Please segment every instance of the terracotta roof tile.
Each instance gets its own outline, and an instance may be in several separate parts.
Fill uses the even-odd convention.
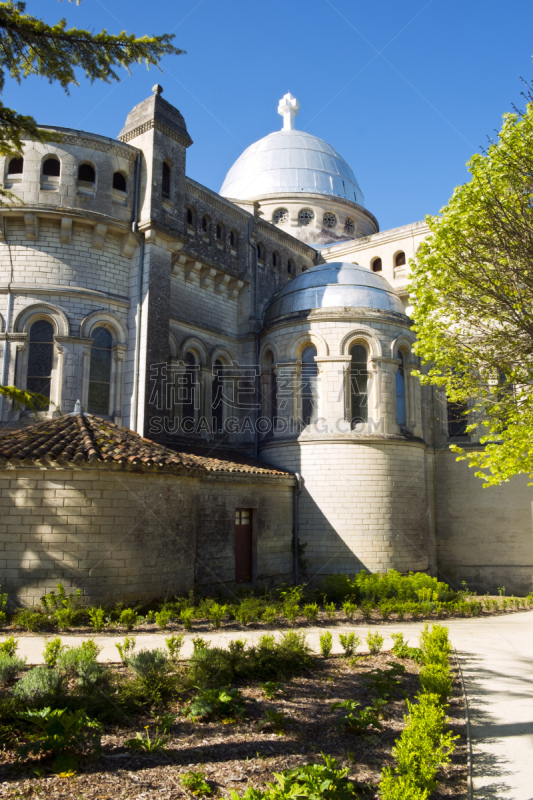
[[[189,471],[209,473],[214,472],[260,474],[275,476],[288,476],[287,472],[275,469],[264,462],[236,453],[213,451],[199,452],[197,448],[184,449],[178,452],[143,437],[128,429],[89,414],[66,415],[29,426],[19,430],[6,432],[0,438],[0,462],[13,461],[31,462],[40,461],[50,461],[58,463],[89,464],[103,463],[163,468],[182,473]]]

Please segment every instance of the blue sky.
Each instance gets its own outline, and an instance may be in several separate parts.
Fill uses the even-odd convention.
[[[446,202],[456,185],[468,179],[465,163],[500,127],[502,114],[521,101],[521,77],[533,79],[533,2],[527,0],[376,0],[372,3],[355,0],[272,0],[268,3],[246,0],[155,0],[83,0],[79,6],[54,0],[27,0],[27,11],[51,22],[65,15],[70,25],[114,32],[125,29],[138,35],[175,32],[175,44],[188,52],[162,61],[162,72],[139,65],[118,84],[91,84],[84,80],[67,95],[57,87],[31,77],[20,85],[8,80],[1,101],[46,123],[82,129],[116,137],[130,108],[150,94],[152,84],[162,83],[166,99],[181,109],[194,142],[186,157],[189,176],[218,192],[228,169],[247,145],[282,126],[276,107],[282,95],[290,90],[302,104],[296,125],[332,144],[353,168],[365,196],[367,206],[378,218],[381,229],[407,224],[435,212]]]

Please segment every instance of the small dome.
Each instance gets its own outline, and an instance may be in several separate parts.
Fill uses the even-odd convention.
[[[343,198],[364,206],[364,197],[351,168],[335,149],[322,140],[306,132],[295,130],[282,130],[270,134],[249,146],[229,170],[220,192],[222,196],[238,200],[248,200],[273,194],[301,193],[326,195]]]
[[[402,302],[391,286],[385,279],[366,268],[356,264],[341,262],[333,262],[311,268],[292,280],[272,299],[265,312],[265,324],[277,318],[293,313],[323,308],[347,307],[362,308],[405,315]]]

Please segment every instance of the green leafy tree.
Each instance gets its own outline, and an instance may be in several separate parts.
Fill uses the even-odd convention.
[[[413,298],[415,329],[418,339],[414,350],[428,367],[420,380],[443,387],[450,402],[467,405],[468,432],[475,432],[481,446],[468,450],[452,445],[460,460],[467,460],[487,486],[504,482],[516,473],[533,473],[533,103],[528,102],[525,112],[504,114],[502,130],[486,152],[474,155],[467,164],[471,177],[469,182],[456,188],[447,206],[436,216],[426,218],[431,234],[421,245],[416,262],[411,262],[412,274],[410,289]]]
[[[106,30],[96,33],[76,28],[67,28],[65,18],[51,25],[38,18],[26,13],[26,3],[10,0],[0,3],[0,93],[4,87],[7,74],[19,82],[30,75],[46,78],[50,83],[58,82],[67,93],[72,85],[78,85],[77,75],[81,73],[91,81],[98,80],[109,82],[119,79],[118,69],[142,62],[156,66],[162,57],[171,54],[177,55],[185,52],[172,45],[173,35],[145,36],[139,38],[123,31],[117,35],[109,34]],[[45,130],[39,128],[34,118],[0,104],[0,155],[18,155],[22,150],[22,138],[29,137],[41,142],[50,139]]]

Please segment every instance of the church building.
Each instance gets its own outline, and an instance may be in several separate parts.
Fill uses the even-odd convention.
[[[0,398],[0,482],[3,517],[0,526],[0,584],[30,604],[60,579],[97,601],[121,597],[142,598],[190,588],[320,579],[329,573],[426,570],[457,586],[464,580],[477,591],[529,592],[533,587],[533,491],[523,476],[489,489],[448,448],[452,442],[471,449],[482,446],[466,433],[465,409],[447,402],[440,389],[422,387],[412,372],[420,366],[413,352],[407,267],[429,230],[423,221],[381,232],[351,168],[332,145],[295,127],[300,105],[290,93],[278,103],[283,127],[249,146],[230,168],[218,195],[186,175],[186,151],[193,143],[182,114],[165,99],[158,84],[150,97],[131,110],[117,139],[65,128],[49,128],[50,142],[26,141],[22,155],[0,160],[2,182],[20,201],[0,210],[0,383],[40,392],[51,400],[40,421],[23,428],[19,414]]]

